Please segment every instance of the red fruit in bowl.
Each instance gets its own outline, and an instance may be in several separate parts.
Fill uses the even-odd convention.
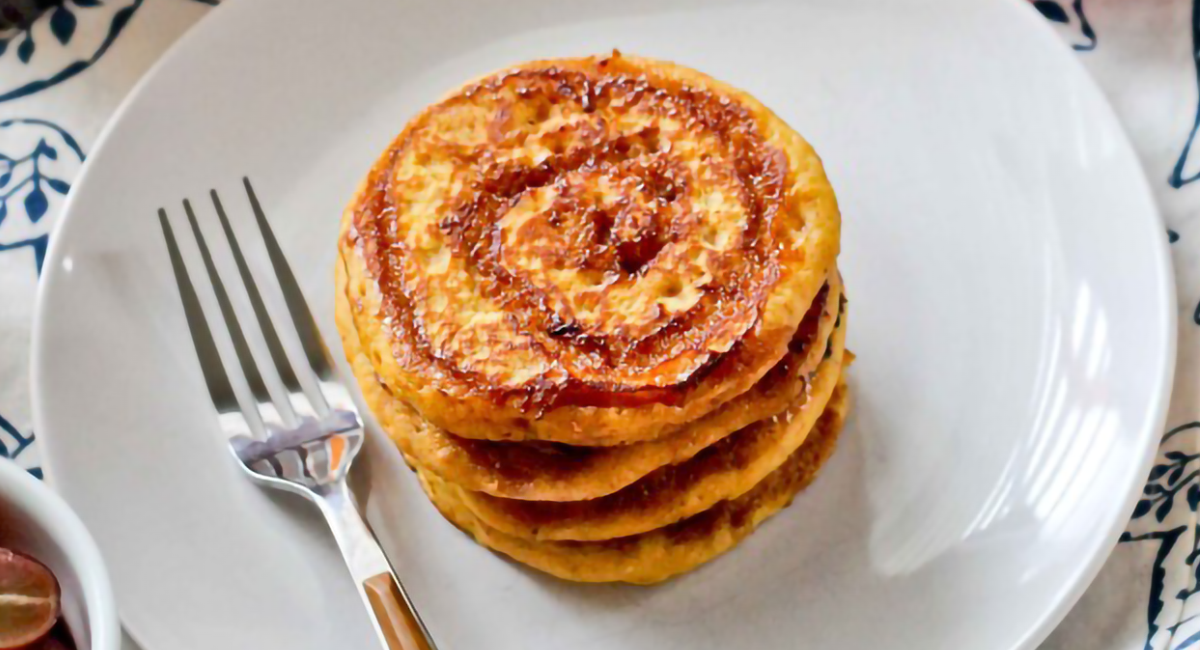
[[[57,581],[49,569],[36,560],[20,553],[0,548],[0,650],[24,648],[40,640],[50,632],[59,617],[60,609],[60,593]]]

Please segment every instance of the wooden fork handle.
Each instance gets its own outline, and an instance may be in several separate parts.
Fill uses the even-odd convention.
[[[393,575],[389,571],[367,578],[362,584],[372,610],[390,650],[433,650],[415,613],[402,593]]]

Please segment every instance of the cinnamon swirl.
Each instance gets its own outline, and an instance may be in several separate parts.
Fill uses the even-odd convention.
[[[653,439],[705,414],[750,388],[785,355],[794,333],[828,275],[838,251],[840,220],[835,197],[813,148],[765,107],[742,92],[679,65],[617,55],[527,63],[471,83],[415,117],[378,160],[345,211],[340,251],[355,328],[382,384],[434,424],[469,439],[542,440],[578,445],[613,445]]]
[[[608,56],[530,62],[473,81],[417,114],[377,160],[342,214],[336,273],[336,317],[345,352],[367,403],[444,516],[484,545],[548,573],[572,580],[651,583],[690,569],[728,550],[810,483],[833,450],[848,409],[847,294],[839,272],[840,212],[819,158],[806,141],[750,95],[680,65],[612,53]]]

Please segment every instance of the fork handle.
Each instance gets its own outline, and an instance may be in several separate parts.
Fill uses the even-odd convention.
[[[318,496],[318,504],[325,515],[373,622],[382,645],[387,650],[437,650],[436,646],[370,530],[363,519],[343,478]]]
[[[363,582],[363,587],[372,610],[389,650],[432,650],[427,640],[422,626],[418,620],[413,609],[400,590],[397,580],[390,571],[372,576]]]

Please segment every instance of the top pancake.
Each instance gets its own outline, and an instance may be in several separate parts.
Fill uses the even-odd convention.
[[[840,220],[836,202],[817,155],[803,139],[749,95],[681,66],[614,54],[610,57],[531,62],[472,83],[417,115],[378,160],[344,214],[340,251],[357,332],[381,383],[434,424],[467,438],[546,441],[603,446],[654,439],[709,412],[748,389],[781,358],[837,256]]]

